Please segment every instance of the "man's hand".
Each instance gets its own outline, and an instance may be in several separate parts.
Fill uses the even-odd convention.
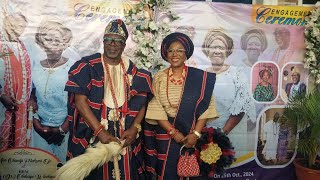
[[[0,100],[5,107],[8,111],[17,111],[19,109],[15,99],[13,97],[3,94],[0,98]]]
[[[33,121],[33,126],[36,132],[44,139],[48,142],[48,138],[51,136],[51,132],[50,127],[46,126],[42,126],[39,120],[34,118]]]
[[[121,144],[119,140],[115,137],[113,136],[104,129],[97,135],[97,136],[102,144],[107,144],[111,142],[116,142],[120,144]]]
[[[50,127],[49,131],[51,132],[49,133],[50,135],[48,138],[47,142],[49,143],[47,144],[52,144],[52,143],[56,145],[60,146],[65,136],[60,133],[59,127]]]
[[[138,132],[138,129],[135,127],[133,126],[131,127],[125,131],[124,132],[120,139],[120,141],[125,140],[124,144],[122,145],[125,147],[130,145],[136,140],[136,136]]]

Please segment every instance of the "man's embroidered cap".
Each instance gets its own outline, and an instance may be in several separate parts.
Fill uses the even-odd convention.
[[[106,26],[105,30],[104,35],[109,34],[116,34],[122,36],[126,41],[128,37],[128,32],[126,26],[122,20],[120,19],[116,19],[109,22],[110,23]]]

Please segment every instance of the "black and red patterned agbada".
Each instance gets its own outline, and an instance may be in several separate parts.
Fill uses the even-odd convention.
[[[68,111],[68,116],[70,135],[69,139],[67,159],[70,159],[79,155],[83,154],[88,145],[90,140],[93,136],[93,130],[88,126],[75,107],[74,100],[74,94],[82,94],[88,96],[88,104],[96,117],[99,121],[101,118],[101,114],[107,113],[111,110],[103,104],[104,92],[104,71],[101,59],[101,54],[98,53],[91,56],[85,57],[75,63],[71,68],[69,72],[69,79],[66,84],[65,90],[69,92]],[[127,73],[128,75],[132,75],[132,84],[129,90],[131,98],[123,106],[126,104],[128,108],[119,107],[120,117],[125,117],[125,130],[129,128],[132,124],[141,107],[146,105],[151,95],[152,91],[151,85],[152,81],[151,74],[147,71],[138,68],[130,61],[129,67]],[[121,179],[141,179],[140,175],[144,170],[144,164],[141,149],[141,141],[142,133],[139,137],[131,146],[131,150],[123,156],[119,162],[119,165],[121,173]],[[90,178],[99,179],[113,179],[112,176],[113,162],[111,162],[91,172]],[[122,134],[119,132],[114,132],[113,122],[109,122],[108,132],[112,134]],[[102,112],[103,109],[108,112]],[[117,126],[118,131],[121,129]],[[122,110],[127,108],[127,111]]]

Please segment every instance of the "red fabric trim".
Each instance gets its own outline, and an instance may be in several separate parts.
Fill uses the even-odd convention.
[[[90,90],[91,90],[92,85],[91,81],[87,86],[87,89]]]
[[[87,102],[90,107],[98,110],[100,109],[101,105],[100,103],[96,103],[92,102],[88,99],[87,98]]]
[[[165,165],[167,157],[167,154],[158,154],[157,157],[160,161],[161,160],[165,161],[164,163],[164,167]],[[164,168],[162,174],[163,177],[164,172]]]
[[[138,92],[135,90],[131,90],[130,93],[132,96],[136,95]]]
[[[153,150],[145,149],[146,153],[149,155],[153,156],[157,156],[158,154],[156,150]]]
[[[163,164],[161,175],[161,177],[163,177],[166,165],[168,154],[170,148],[171,140],[172,140],[169,135],[165,134],[169,137],[167,148],[167,151],[165,155],[161,154],[159,154],[158,153],[157,158],[162,160],[164,161]]]
[[[82,116],[79,120],[80,123],[84,123],[85,121],[83,117]]]
[[[133,152],[136,156],[138,153],[139,151],[140,153],[141,147],[141,143],[139,143],[139,145],[134,148]]]
[[[97,63],[100,63],[101,62],[101,58],[97,58],[95,59],[89,60],[90,65],[92,66]]]
[[[107,111],[106,113],[107,109],[107,108],[103,100],[102,99],[102,104],[101,117],[103,119],[107,119],[107,113],[106,115]]]
[[[103,180],[108,180],[108,175],[109,177],[108,170],[108,164],[103,164]]]
[[[136,93],[136,96],[142,96],[146,97],[147,95],[147,93]]]
[[[125,178],[126,180],[130,180],[131,179],[130,175],[131,176],[130,172],[129,157],[129,152],[127,147],[126,149],[126,155],[125,153],[123,162],[124,164]]]
[[[149,166],[146,166],[146,170],[154,174],[156,174],[156,173],[155,169]]]
[[[86,65],[86,63],[80,63],[77,68],[71,71],[70,74],[75,75],[79,73]]]
[[[68,115],[66,119],[69,121],[72,121],[73,119],[73,117],[69,115]]]
[[[155,132],[154,131],[144,130],[144,135],[147,136],[155,136]]]
[[[74,136],[73,135],[72,140],[75,144],[79,144],[79,143],[84,147],[82,148],[87,148],[88,144],[88,142],[83,138],[79,139],[81,138],[77,138]]]
[[[79,87],[79,85],[69,80],[66,82],[67,87],[68,86]]]
[[[167,134],[156,134],[156,139],[161,140],[167,140],[171,139],[171,136]]]
[[[137,70],[137,69],[136,65],[133,64],[132,72],[132,76],[134,76],[136,74]]]
[[[71,152],[69,151],[67,151],[67,158],[68,156],[71,160],[73,157],[73,156]]]
[[[103,80],[99,81],[95,80],[96,79],[91,79],[92,86],[93,85],[97,87],[103,87],[104,83]]]
[[[196,113],[196,109],[198,108],[198,106],[204,97],[204,94],[207,76],[207,72],[204,71],[203,79],[202,82],[201,93],[196,105],[195,108],[194,113],[195,111]],[[194,122],[192,125],[191,129],[190,130],[190,134],[192,129],[193,130],[196,123]],[[194,114],[194,121],[197,121],[195,115],[195,112]]]
[[[130,110],[126,113],[131,116],[136,117],[139,112],[140,111],[132,111]]]
[[[152,92],[153,93],[152,85],[151,81],[150,76],[149,76],[146,74],[139,72],[137,72],[137,76],[139,76],[145,78],[147,81],[149,88]]]

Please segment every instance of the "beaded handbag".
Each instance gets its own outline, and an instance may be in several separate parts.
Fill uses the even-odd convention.
[[[180,156],[178,162],[177,168],[177,172],[180,177],[192,177],[199,176],[200,172],[200,170],[196,155],[194,154],[189,154],[189,152],[185,152],[184,156],[183,154],[182,156],[181,152],[184,147],[183,145],[180,150]]]

